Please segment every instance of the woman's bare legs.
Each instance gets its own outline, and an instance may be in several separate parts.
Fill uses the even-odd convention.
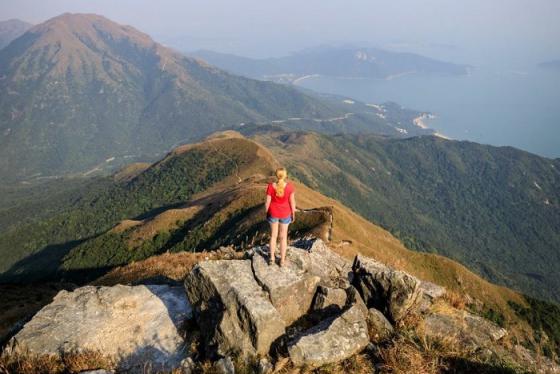
[[[278,222],[274,222],[276,223],[270,223],[271,234],[270,235],[270,240],[269,244],[270,254],[269,252],[270,258],[269,263],[274,263],[275,261],[275,252],[277,243],[278,233]]]
[[[285,257],[287,248],[287,244],[288,228],[289,224],[284,224],[280,223],[279,237],[280,241],[280,253],[281,255],[280,266],[283,266],[285,262]]]

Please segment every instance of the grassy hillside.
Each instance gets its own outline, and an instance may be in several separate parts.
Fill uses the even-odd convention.
[[[384,139],[376,136],[326,136],[313,133],[258,132],[254,134],[255,139],[269,147],[299,180],[323,193],[337,199],[371,220],[390,230],[410,248],[426,252],[438,253],[457,260],[492,281],[518,289],[537,297],[559,301],[560,272],[556,265],[560,260],[560,160],[551,160],[508,147],[499,148],[467,142],[449,141],[434,137],[420,137],[401,140]]]
[[[267,230],[262,205],[267,177],[278,163],[267,149],[234,133],[226,133],[197,144],[180,147],[159,162],[142,171],[132,168],[133,179],[101,180],[105,187],[91,188],[61,212],[35,223],[17,225],[0,237],[2,257],[9,260],[10,253],[20,253],[19,262],[2,264],[10,270],[2,274],[2,281],[30,281],[62,278],[83,282],[113,270],[104,278],[107,283],[134,271],[137,279],[143,270],[153,276],[178,277],[175,266],[162,266],[166,269],[175,269],[174,276],[158,270],[157,254],[174,263],[174,254],[193,265],[182,253],[215,249],[223,245],[243,246],[266,241]],[[555,339],[558,329],[549,315],[559,308],[544,303],[540,313],[534,313],[529,300],[510,289],[490,283],[455,261],[440,255],[409,250],[389,232],[373,224],[340,203],[294,180],[299,208],[303,210],[292,228],[291,237],[311,233],[328,239],[334,250],[350,259],[359,252],[422,278],[446,286],[457,299],[470,299],[472,309],[513,330],[512,339],[534,347],[538,341],[533,332],[542,330]],[[551,352],[556,349],[554,345],[549,345]],[[313,152],[308,146],[302,149]]]
[[[56,271],[61,258],[71,249],[87,238],[92,238],[109,229],[121,220],[127,218],[141,218],[145,215],[154,213],[161,209],[182,203],[196,193],[202,191],[219,182],[235,181],[247,172],[257,172],[271,169],[261,161],[270,157],[255,143],[242,139],[233,138],[228,140],[214,139],[201,144],[191,145],[177,149],[161,161],[155,164],[130,181],[122,182],[115,181],[111,178],[101,178],[90,184],[79,197],[68,201],[52,215],[40,220],[12,226],[0,236],[0,253],[2,257],[0,281],[15,280],[31,281],[52,274]]]

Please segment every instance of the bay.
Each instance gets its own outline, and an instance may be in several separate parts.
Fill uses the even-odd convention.
[[[393,101],[405,107],[433,113],[437,117],[426,123],[442,134],[454,139],[475,141],[480,143],[501,146],[511,146],[544,156],[553,158],[560,157],[560,72],[539,69],[509,70],[505,69],[475,68],[469,75],[459,76],[409,74],[387,79],[363,79],[316,76],[297,81],[299,86],[321,92],[348,96],[369,103],[378,103]]]

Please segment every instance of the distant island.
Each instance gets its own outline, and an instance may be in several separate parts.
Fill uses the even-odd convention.
[[[551,70],[556,70],[560,71],[560,59],[556,59],[558,60],[553,60],[540,63],[538,65],[539,68]]]
[[[355,78],[393,79],[410,74],[435,74],[464,75],[469,73],[470,66],[451,63],[437,60],[411,53],[394,52],[376,48],[362,48],[351,46],[342,47],[321,46],[300,51],[291,55],[277,58],[255,59],[205,50],[197,51],[189,54],[233,73],[253,78],[295,84],[304,79],[316,76],[342,77]]]

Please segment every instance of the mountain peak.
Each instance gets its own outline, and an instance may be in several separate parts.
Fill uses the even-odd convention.
[[[30,32],[60,37],[73,38],[79,38],[86,35],[93,37],[99,37],[99,34],[109,34],[115,37],[126,37],[137,43],[147,46],[151,46],[155,43],[148,35],[141,32],[130,26],[125,25],[121,25],[110,20],[103,16],[95,14],[69,13],[65,13],[50,19],[43,23],[32,28]]]
[[[155,42],[147,35],[130,26],[120,25],[102,16],[94,14],[78,14],[66,13],[33,27],[15,41],[3,52],[10,57],[8,66],[15,70],[15,78],[23,79],[38,75],[59,78],[69,73],[77,77],[84,77],[88,80],[99,79],[106,81],[114,80],[122,71],[127,60],[133,60],[138,59],[140,54],[157,53],[165,50]]]

